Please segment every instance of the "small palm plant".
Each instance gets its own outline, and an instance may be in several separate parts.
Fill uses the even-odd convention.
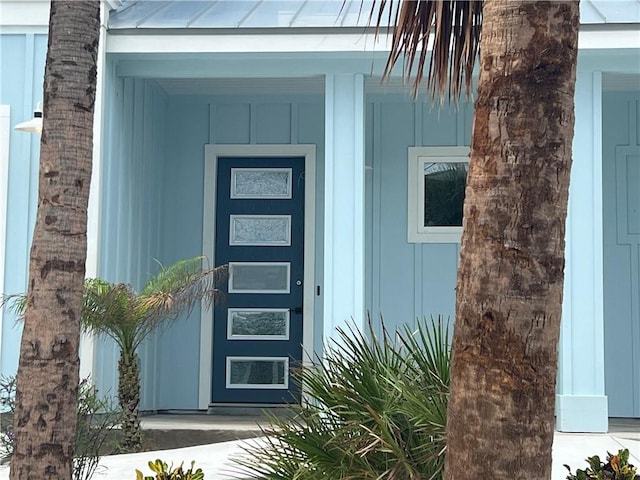
[[[265,480],[438,480],[442,478],[446,444],[445,426],[448,395],[450,354],[447,329],[441,321],[421,324],[416,332],[406,329],[392,338],[386,332],[378,339],[370,325],[368,334],[354,330],[340,331],[336,342],[326,348],[325,355],[315,366],[301,368],[296,379],[304,385],[306,402],[293,408],[292,416],[281,418],[271,416],[271,426],[265,430],[266,437],[246,447],[246,453],[235,459],[239,474]]]
[[[138,294],[130,284],[112,283],[99,279],[85,279],[81,318],[87,332],[105,335],[113,339],[120,349],[118,368],[118,401],[123,413],[121,449],[125,452],[140,451],[142,444],[139,415],[140,387],[138,348],[148,335],[167,321],[175,318],[182,313],[189,313],[199,300],[209,307],[220,295],[219,284],[227,278],[228,267],[203,268],[204,257],[196,257],[180,261],[168,267],[162,267],[154,277],[150,278]],[[26,312],[27,295],[6,295],[0,297],[0,308],[6,304],[17,314],[21,316]]]
[[[118,365],[118,400],[123,412],[122,433],[122,449],[127,452],[140,451],[142,444],[139,415],[140,391],[139,360],[136,352],[141,343],[157,328],[169,319],[174,319],[182,313],[189,313],[197,302],[202,301],[210,306],[219,294],[218,284],[226,277],[226,266],[208,269],[202,268],[203,257],[196,257],[191,259],[180,261],[168,267],[162,268],[159,273],[147,281],[140,293],[136,292],[129,284],[113,283],[98,279],[88,279],[85,283],[85,287],[82,312],[82,322],[89,332],[103,334],[113,339],[121,350]]]

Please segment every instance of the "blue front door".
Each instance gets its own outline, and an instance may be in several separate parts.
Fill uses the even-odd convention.
[[[255,158],[219,157],[217,165],[215,239],[215,265],[229,264],[229,279],[223,300],[214,308],[212,403],[271,404],[291,403],[299,398],[299,392],[290,374],[301,363],[303,326],[302,314],[304,269],[303,260],[304,244],[304,157],[286,158]]]

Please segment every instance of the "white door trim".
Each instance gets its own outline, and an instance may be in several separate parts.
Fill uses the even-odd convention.
[[[315,254],[315,171],[316,145],[205,145],[204,205],[203,210],[203,252],[212,266],[215,261],[215,212],[217,159],[226,156],[254,158],[259,157],[305,157],[304,266],[303,309],[303,363],[308,364],[311,360],[313,349]],[[211,397],[213,338],[213,309],[201,308],[200,337],[199,392],[198,407],[201,411],[209,408]]]

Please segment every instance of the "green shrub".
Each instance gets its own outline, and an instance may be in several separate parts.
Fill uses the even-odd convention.
[[[621,449],[615,456],[608,452],[607,457],[607,464],[603,463],[597,455],[585,459],[589,465],[586,470],[577,469],[575,474],[572,474],[571,469],[568,465],[563,465],[570,471],[567,480],[640,480],[640,476],[637,475],[637,468],[628,463],[629,455],[629,449]]]
[[[159,459],[154,462],[149,461],[148,465],[151,470],[155,473],[155,477],[151,476],[143,476],[142,472],[136,469],[136,480],[201,480],[204,478],[204,474],[200,468],[194,471],[194,466],[195,462],[191,461],[191,468],[185,471],[182,463],[174,469],[173,466],[169,467],[166,463]]]
[[[234,459],[242,474],[270,480],[370,480],[389,479],[416,480],[441,479],[444,464],[446,413],[449,385],[449,370],[450,356],[447,328],[439,321],[421,324],[416,332],[406,329],[392,338],[385,330],[379,339],[369,323],[368,336],[354,330],[340,331],[338,339],[327,347],[324,359],[298,371],[296,381],[304,385],[305,399],[302,405],[294,407],[290,418],[271,417],[271,426],[265,429],[266,440],[246,448],[243,456]]]

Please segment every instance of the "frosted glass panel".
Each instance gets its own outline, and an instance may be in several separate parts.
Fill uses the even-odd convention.
[[[229,279],[229,293],[289,293],[290,289],[290,264],[286,262],[230,262],[229,265],[230,274]]]
[[[227,334],[229,339],[243,339],[266,340],[281,339],[285,340],[289,338],[289,311],[285,309],[229,309],[228,314],[228,330]]]
[[[231,168],[231,199],[245,198],[250,199],[270,198],[268,199],[287,199],[291,198],[291,184],[292,170],[289,168]]]
[[[227,357],[227,388],[247,388],[270,389],[284,389],[288,388],[288,358],[284,357]]]
[[[231,215],[230,224],[230,237],[229,244],[232,246],[291,246],[291,215]]]

